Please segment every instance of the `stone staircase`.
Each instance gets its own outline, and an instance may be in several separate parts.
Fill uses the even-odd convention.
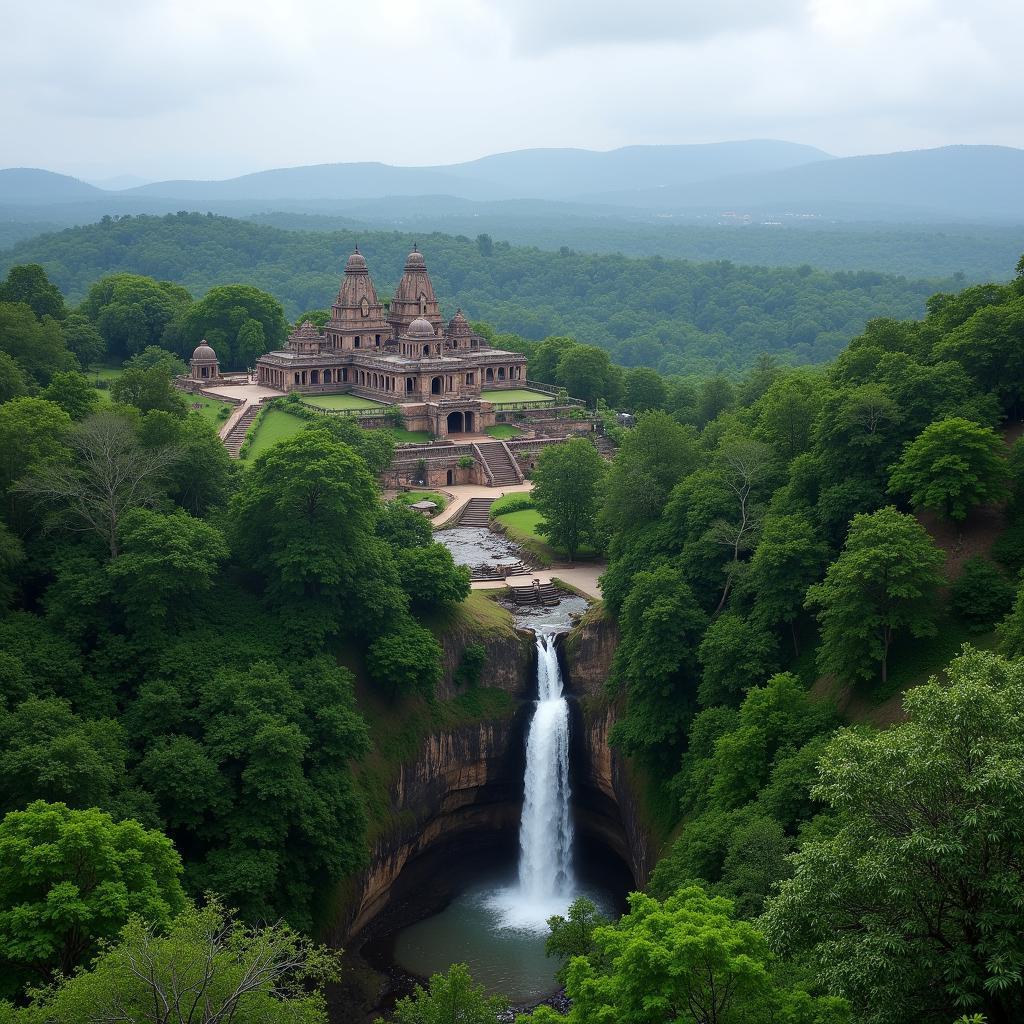
[[[511,596],[514,603],[518,605],[538,605],[551,606],[559,603],[559,595],[557,589],[549,582],[537,586],[515,587],[511,588]]]
[[[497,487],[515,485],[522,482],[522,478],[507,446],[502,442],[497,440],[490,442],[476,442],[475,447],[490,473],[493,486]]]
[[[601,455],[606,458],[613,458],[617,450],[611,439],[604,435],[595,433],[590,436],[592,440]]]
[[[521,561],[515,563],[500,565],[490,565],[486,564],[475,566],[470,568],[471,581],[477,582],[484,581],[503,580],[508,577],[524,575],[532,570]]]
[[[224,439],[224,444],[231,458],[238,459],[241,448],[249,429],[259,410],[259,406],[254,403],[245,408],[242,414],[234,424]]]
[[[456,524],[461,527],[474,527],[489,528],[489,511],[495,500],[491,498],[471,498],[462,509]]]

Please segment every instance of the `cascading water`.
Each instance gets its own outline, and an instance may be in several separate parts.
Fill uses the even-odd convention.
[[[570,810],[569,756],[569,708],[562,692],[563,684],[553,635],[538,633],[536,642],[537,650],[538,699],[528,734],[524,783],[524,800],[520,830],[519,882],[522,898],[532,903],[547,903],[554,899],[565,898],[573,887],[572,864],[572,824]]]

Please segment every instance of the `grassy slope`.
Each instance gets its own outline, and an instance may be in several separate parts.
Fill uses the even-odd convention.
[[[297,434],[307,425],[307,421],[283,410],[269,408],[259,420],[254,431],[250,434],[251,446],[245,458],[250,461],[279,441]]]
[[[510,424],[497,424],[497,425],[485,427],[484,432],[492,437],[500,439],[511,439],[519,436],[521,432],[518,428]]]
[[[504,527],[508,536],[535,555],[545,567],[555,561],[563,560],[568,556],[564,550],[551,544],[536,530],[543,521],[541,513],[535,509],[526,509],[496,516],[497,521]],[[590,546],[584,546],[577,554],[577,560],[585,560],[595,557],[597,553]]]

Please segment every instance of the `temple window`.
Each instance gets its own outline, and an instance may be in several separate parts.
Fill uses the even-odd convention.
[[[354,348],[359,349],[361,346],[361,340],[360,336],[355,336],[354,341]]]

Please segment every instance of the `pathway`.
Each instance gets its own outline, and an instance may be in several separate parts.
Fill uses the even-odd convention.
[[[606,563],[601,562],[559,566],[555,565],[547,569],[539,570],[520,576],[511,576],[503,581],[475,581],[471,583],[472,589],[497,589],[505,587],[529,587],[536,578],[542,585],[549,584],[555,578],[569,584],[588,596],[598,600],[603,599],[597,579],[606,569]]]

